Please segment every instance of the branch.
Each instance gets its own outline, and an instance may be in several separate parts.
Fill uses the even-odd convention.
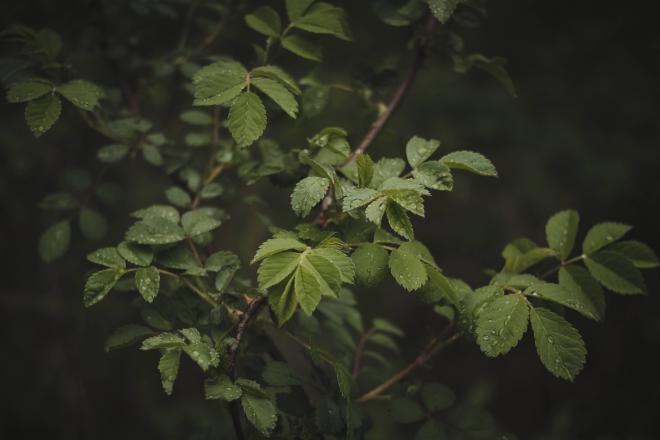
[[[378,386],[374,388],[357,399],[357,402],[366,402],[378,398],[383,392],[410,375],[427,362],[431,358],[442,350],[456,341],[461,337],[461,333],[457,333],[445,340],[441,340],[437,338],[432,339],[431,341],[418,357],[413,362],[403,369]]]
[[[426,47],[429,40],[425,40],[419,46],[411,64],[401,82],[391,97],[384,111],[376,118],[358,146],[340,167],[348,166],[355,161],[359,155],[365,152],[381,131],[408,91],[419,70],[422,63],[426,56]],[[321,204],[321,209],[314,221],[317,224],[324,225],[327,221],[325,213],[332,204],[334,200],[332,192],[329,192],[323,200]],[[430,14],[425,26],[426,31],[429,35],[434,31],[438,21]]]

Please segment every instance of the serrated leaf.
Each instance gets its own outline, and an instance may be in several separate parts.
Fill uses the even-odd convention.
[[[404,397],[394,397],[390,403],[390,409],[392,417],[396,422],[403,423],[414,423],[422,420],[425,416],[424,410],[418,402],[410,398]]]
[[[616,243],[609,247],[608,251],[614,252],[622,255],[631,261],[636,268],[647,269],[658,267],[660,266],[660,261],[653,250],[647,245],[638,241],[631,240]]]
[[[203,371],[207,371],[211,367],[217,367],[219,364],[219,353],[211,346],[204,342],[195,342],[183,347],[183,349],[186,353]]]
[[[391,252],[388,263],[392,274],[397,283],[409,291],[418,289],[423,286],[427,279],[428,275],[423,263],[417,256],[408,252],[404,251],[400,248]]]
[[[620,223],[610,222],[606,222],[604,223],[596,224],[589,230],[583,242],[582,248],[584,254],[590,254],[618,240],[631,230],[632,226]]]
[[[40,78],[29,78],[17,81],[10,84],[7,94],[7,101],[11,103],[18,103],[30,101],[41,97],[53,91],[54,87],[53,83],[48,80]]]
[[[40,257],[44,262],[49,263],[58,259],[66,253],[70,246],[71,236],[71,229],[70,222],[66,220],[63,220],[49,227],[40,237],[38,247]]]
[[[268,78],[256,77],[251,79],[251,84],[270,98],[285,112],[292,118],[296,119],[298,111],[298,103],[292,92],[278,81]]]
[[[272,7],[266,6],[261,6],[251,13],[245,16],[245,22],[250,28],[264,35],[277,38],[281,32],[281,22],[279,14]]]
[[[363,188],[368,186],[371,182],[374,174],[374,163],[368,154],[364,153],[357,156],[356,162],[358,178],[358,185]]]
[[[269,438],[275,428],[277,421],[277,411],[275,406],[270,399],[244,392],[241,398],[241,403],[247,419],[260,433]]]
[[[439,160],[451,169],[459,169],[471,172],[478,175],[494,177],[498,176],[496,169],[489,159],[478,153],[470,151],[455,151],[444,156]]]
[[[389,202],[386,206],[387,219],[390,226],[396,233],[409,240],[414,240],[414,233],[413,228],[407,213],[402,207],[395,203]]]
[[[260,98],[255,94],[251,92],[242,92],[234,101],[230,109],[228,120],[228,126],[233,138],[240,147],[246,147],[250,145],[262,135],[266,127],[266,110]]]
[[[160,284],[160,275],[158,269],[152,266],[138,269],[135,274],[135,282],[139,292],[145,301],[149,303],[153,302],[159,292]]]
[[[579,222],[579,214],[573,210],[565,210],[554,214],[548,221],[545,228],[548,245],[558,253],[562,261],[567,259],[573,249],[578,228]]]
[[[97,85],[89,81],[79,79],[73,80],[61,85],[57,86],[57,92],[74,105],[84,110],[91,111],[98,105],[98,101],[105,96],[103,89]]]
[[[300,263],[301,257],[301,253],[285,251],[268,257],[262,262],[258,270],[258,284],[261,289],[267,289],[278,284],[294,272]]]
[[[532,308],[530,312],[531,323],[538,355],[545,367],[555,376],[568,380],[572,382],[582,369],[586,360],[586,349],[580,333],[565,319],[551,311],[543,308]]]
[[[585,258],[585,263],[591,275],[608,289],[614,292],[622,294],[642,294],[646,293],[646,288],[643,277],[639,270],[626,258],[617,253],[609,251],[601,251]]]
[[[431,189],[443,191],[452,191],[453,187],[453,176],[450,169],[443,163],[439,161],[429,161],[423,163],[413,170],[412,173],[416,181],[428,188]]]
[[[93,263],[112,268],[117,268],[122,269],[126,267],[126,263],[119,253],[116,248],[112,247],[108,247],[104,248],[98,249],[91,253],[87,255],[87,260]]]
[[[290,277],[288,281],[279,285],[279,289],[269,292],[268,301],[276,317],[280,327],[284,325],[293,315],[297,309],[298,304],[294,286],[294,277]]]
[[[602,288],[586,269],[575,265],[569,265],[564,267],[560,268],[558,276],[559,284],[565,289],[572,291],[577,291],[584,295],[592,305],[598,320],[600,320],[605,316],[606,303],[604,293]]]
[[[153,335],[154,331],[144,326],[133,324],[129,324],[118,328],[108,337],[105,343],[105,351],[107,352],[113,350],[127,347],[137,343],[149,336]]]
[[[405,161],[399,158],[382,158],[376,162],[374,168],[374,175],[371,184],[371,188],[378,188],[385,181],[390,178],[399,176],[405,168]]]
[[[171,206],[165,205],[153,205],[151,206],[131,213],[131,216],[142,219],[147,221],[153,218],[163,218],[170,221],[174,223],[178,223],[180,219],[180,215],[177,209]]]
[[[321,298],[321,288],[317,275],[310,271],[309,266],[304,267],[301,264],[296,271],[295,276],[294,287],[297,301],[300,305],[302,310],[308,315],[311,315],[318,305]]]
[[[302,93],[295,79],[283,69],[274,65],[264,65],[256,68],[251,71],[250,74],[252,78],[258,78],[260,77],[273,79],[279,82],[286,87],[289,91],[295,95]]]
[[[486,303],[479,313],[476,328],[476,339],[482,351],[487,355],[493,357],[507,353],[519,343],[527,328],[529,317],[529,307],[526,300],[520,295],[514,294],[498,297]]]
[[[291,21],[295,21],[303,15],[307,9],[315,0],[286,0],[285,4],[288,16]]]
[[[290,52],[303,58],[312,61],[321,62],[323,58],[321,47],[317,44],[299,35],[288,35],[281,40],[282,47]],[[305,108],[304,104],[302,108]]]
[[[133,264],[140,266],[146,266],[150,265],[153,259],[153,251],[149,247],[127,242],[121,242],[117,247],[117,251],[124,259]]]
[[[537,247],[515,256],[507,258],[505,265],[505,270],[514,273],[519,273],[537,264],[547,258],[555,257],[557,255],[555,250],[548,248],[543,248]]]
[[[373,287],[383,281],[387,273],[388,261],[388,252],[382,247],[374,243],[370,243],[357,248],[351,257],[355,265],[356,274],[358,282],[369,287]]]
[[[346,190],[344,197],[342,200],[342,207],[344,212],[348,212],[354,209],[362,207],[372,202],[380,194],[378,191],[368,188],[351,188]]]
[[[424,202],[421,194],[414,190],[396,190],[392,191],[382,191],[388,196],[390,200],[394,202],[401,207],[410,212],[421,217],[425,216]],[[388,219],[389,221],[389,214]]]
[[[247,85],[247,78],[248,72],[241,64],[233,60],[226,59],[214,63],[204,67],[195,73],[193,80],[194,95],[195,99],[192,105],[217,105],[227,103],[236,98]]]
[[[178,334],[166,332],[148,338],[143,341],[140,350],[146,351],[151,350],[159,349],[180,348],[184,347],[186,342],[184,338]]]
[[[233,383],[229,377],[223,373],[213,378],[206,379],[204,383],[205,393],[205,399],[220,399],[226,401],[233,401],[238,399],[242,396],[243,392],[241,388]]]
[[[450,407],[455,403],[456,399],[455,393],[447,386],[437,383],[428,383],[423,386],[421,393],[422,400],[427,410],[431,413],[442,411]],[[527,324],[525,321],[525,328]]]
[[[300,180],[296,185],[291,195],[291,206],[295,213],[301,217],[306,217],[311,212],[312,208],[318,204],[324,197],[330,185],[330,180],[324,177],[319,177],[311,176]]]
[[[352,34],[347,22],[345,11],[341,8],[322,2],[318,2],[311,7],[304,15],[291,23],[293,27],[309,32],[319,34],[328,34],[347,41],[352,41]]]
[[[382,218],[385,213],[388,203],[389,199],[386,197],[380,197],[375,200],[369,204],[365,210],[365,216],[369,221],[373,223],[380,228],[382,222]]]
[[[59,97],[52,94],[48,94],[37,99],[29,101],[25,110],[25,119],[28,126],[37,139],[52,127],[59,117],[61,113],[61,101]]]
[[[340,272],[340,282],[351,284],[355,281],[355,266],[352,259],[341,251],[337,249],[329,247],[317,247],[311,251],[310,255],[315,256],[320,256],[330,261]],[[323,273],[321,275],[327,279]],[[322,242],[319,246],[323,244]]]
[[[301,251],[307,248],[305,244],[295,239],[289,238],[274,238],[266,241],[261,244],[250,264],[252,264],[274,254],[288,250],[297,250]]]
[[[205,209],[198,209],[184,213],[181,219],[181,223],[185,232],[188,236],[193,237],[213,230],[221,226],[222,222],[211,216]]]
[[[159,217],[151,217],[133,224],[126,233],[125,237],[127,241],[148,245],[167,244],[176,243],[185,239],[185,231],[175,223],[165,218]]]
[[[414,135],[407,143],[406,148],[406,157],[411,167],[416,168],[430,157],[440,146],[440,141],[433,139],[425,139]]]
[[[428,280],[419,292],[425,302],[432,303],[443,300],[453,305],[458,306],[462,301],[463,297],[459,290],[455,289],[451,282],[436,268],[432,267],[427,267]]]
[[[89,208],[82,208],[79,214],[79,227],[84,237],[90,240],[101,240],[107,233],[108,226],[107,221],[104,215],[97,211]]]
[[[456,8],[461,0],[426,0],[433,15],[443,24],[447,23],[453,14]]]
[[[168,395],[172,394],[174,383],[178,374],[181,354],[181,350],[177,348],[167,350],[162,353],[158,364],[158,368],[161,375],[161,380],[164,391]]]
[[[525,290],[523,294],[534,297],[537,297],[563,305],[576,311],[591,319],[598,320],[598,312],[594,305],[581,289],[566,289],[560,285],[552,283],[541,282],[532,285]]]
[[[121,269],[113,268],[109,268],[94,273],[89,276],[85,284],[83,294],[83,300],[85,307],[89,307],[101,301],[110,291],[121,277],[123,273]]]

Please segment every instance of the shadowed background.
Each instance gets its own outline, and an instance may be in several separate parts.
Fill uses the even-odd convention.
[[[489,156],[500,171],[498,181],[467,175],[458,175],[454,193],[434,195],[427,204],[427,219],[414,222],[418,237],[428,245],[445,271],[475,284],[487,282],[482,269],[501,267],[499,252],[508,241],[523,235],[542,243],[545,220],[554,212],[570,207],[581,211],[581,238],[589,225],[605,219],[635,224],[632,236],[660,249],[656,212],[660,191],[656,176],[660,160],[658,61],[660,38],[650,4],[639,2],[538,2],[502,0],[490,3],[488,18],[479,28],[463,32],[469,51],[505,56],[520,97],[512,100],[490,76],[477,72],[457,76],[446,61],[429,61],[389,125],[369,150],[374,158],[399,154],[411,134],[441,139],[446,150],[468,147]],[[86,252],[101,245],[78,240],[64,260],[51,265],[41,263],[35,250],[40,232],[53,220],[35,206],[44,194],[57,190],[58,170],[68,167],[93,167],[95,151],[105,142],[81,124],[72,110],[51,131],[37,141],[30,136],[19,105],[0,104],[0,237],[2,334],[0,438],[45,438],[58,439],[221,438],[230,422],[218,403],[204,402],[199,372],[184,362],[172,399],[163,395],[153,356],[132,349],[105,354],[102,341],[117,326],[133,318],[124,302],[110,300],[84,311],[81,298]],[[522,439],[654,439],[660,430],[656,406],[660,388],[655,376],[660,368],[659,273],[646,271],[649,297],[625,298],[609,294],[607,317],[600,325],[574,316],[571,320],[582,332],[589,352],[586,368],[573,385],[554,378],[539,363],[529,336],[509,355],[494,360],[485,358],[473,344],[460,344],[438,356],[420,376],[451,385],[459,395],[479,392],[501,424]],[[31,0],[3,5],[0,26],[12,23],[51,27],[64,35],[65,50],[86,49],[93,55],[71,60],[87,78],[110,85],[129,68],[94,63],[99,35],[117,36],[144,28],[139,48],[144,55],[175,45],[179,21],[129,15],[125,21],[102,25],[106,2],[81,0],[61,2]],[[408,31],[384,27],[365,7],[346,3],[356,36],[355,44],[331,43],[322,79],[346,82],[403,45]],[[403,345],[401,364],[414,357],[437,323],[431,310],[390,282],[378,289],[355,291],[366,317],[382,315],[410,331]],[[129,222],[126,211],[162,200],[163,177],[140,164],[132,164],[110,174],[125,189],[119,209],[109,210],[111,233],[101,244],[116,242]],[[285,135],[300,141],[328,124],[346,127],[355,143],[370,124],[356,97],[333,92],[327,111],[319,118],[292,124]],[[237,251],[246,262],[267,232],[259,221],[241,212],[223,228],[228,248]],[[290,188],[274,188],[263,181],[253,191],[266,191],[267,211],[281,227],[296,224],[287,204]],[[166,84],[140,85],[158,103],[146,111],[172,118],[187,104],[170,102]],[[377,420],[372,439],[408,438],[410,434],[391,426],[389,419]],[[218,52],[240,53],[249,41],[227,41],[218,46]],[[237,18],[231,29],[243,26]]]

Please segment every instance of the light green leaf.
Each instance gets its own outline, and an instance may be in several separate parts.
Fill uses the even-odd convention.
[[[149,303],[153,302],[159,292],[160,284],[160,275],[158,269],[152,266],[138,269],[135,274],[135,281],[139,292],[145,301]]]
[[[295,21],[303,15],[307,9],[315,0],[286,0],[285,3],[288,16],[291,21]]]
[[[204,381],[205,395],[205,399],[220,399],[226,401],[233,401],[240,398],[243,393],[242,389],[238,386],[234,384],[228,376],[224,374],[220,374],[214,378],[209,378]]]
[[[169,202],[178,207],[182,208],[186,208],[190,206],[192,202],[191,196],[183,189],[177,186],[171,186],[165,191],[165,195]]]
[[[511,294],[498,297],[486,303],[480,312],[477,319],[476,338],[481,350],[487,355],[493,357],[507,353],[519,343],[527,328],[529,317],[529,307],[525,298],[517,294]]]
[[[357,248],[351,257],[355,265],[357,281],[366,286],[373,287],[383,281],[387,272],[388,258],[388,252],[382,247],[373,243],[371,243]]]
[[[358,174],[358,185],[361,187],[366,187],[370,184],[374,174],[374,163],[368,154],[364,153],[358,155],[356,162]]]
[[[181,223],[185,232],[188,236],[193,237],[213,230],[221,226],[222,222],[212,216],[204,209],[198,209],[184,213],[181,219]]]
[[[342,207],[344,212],[348,212],[354,209],[362,207],[372,202],[380,193],[375,190],[368,188],[351,188],[346,190],[344,197],[342,200]],[[384,206],[383,211],[384,213]]]
[[[300,263],[301,259],[301,254],[296,252],[284,251],[268,257],[262,262],[258,270],[258,284],[261,289],[267,289],[278,284],[294,272]]]
[[[394,397],[390,403],[390,410],[393,418],[396,422],[403,423],[414,423],[422,420],[425,416],[425,412],[421,405],[416,401],[410,398],[404,397]]]
[[[434,16],[443,24],[447,23],[457,7],[461,0],[426,0],[428,3],[431,11]]]
[[[556,257],[557,255],[555,250],[548,248],[543,248],[537,247],[515,256],[511,256],[506,259],[505,268],[508,271],[512,273],[519,273],[537,264],[547,258]]]
[[[273,311],[277,318],[278,324],[281,327],[291,318],[297,309],[298,304],[294,286],[294,277],[290,277],[288,282],[279,284],[279,289],[269,292],[268,301]]]
[[[281,40],[282,47],[292,53],[301,57],[312,61],[321,62],[323,58],[321,47],[317,44],[299,35],[288,35]]]
[[[558,279],[559,283],[563,288],[576,293],[579,297],[584,298],[583,302],[590,302],[592,306],[591,309],[595,314],[597,320],[601,320],[605,315],[606,303],[604,293],[602,288],[586,269],[575,265],[569,265],[559,269]]]
[[[272,7],[266,6],[261,6],[251,13],[245,16],[245,21],[248,26],[255,31],[270,37],[279,37],[281,30],[281,22],[279,14]]]
[[[288,250],[297,250],[301,251],[306,249],[307,246],[303,243],[297,240],[290,238],[273,238],[262,243],[258,249],[251,263],[252,264],[274,254]]]
[[[89,307],[101,301],[110,291],[121,277],[123,273],[121,269],[109,268],[94,273],[89,276],[84,287],[83,296],[83,300],[85,307]]]
[[[380,228],[382,222],[382,218],[386,210],[388,203],[389,199],[386,197],[380,197],[375,200],[369,204],[365,210],[365,217],[371,222],[375,224]]]
[[[630,240],[632,241],[624,241],[613,244],[608,249],[608,251],[614,252],[622,255],[631,261],[635,267],[643,269],[655,268],[660,266],[660,261],[653,250],[647,245],[638,241]]]
[[[269,78],[279,82],[286,87],[289,91],[295,95],[302,93],[295,79],[280,67],[272,65],[265,65],[256,68],[251,71],[250,74],[252,78]]]
[[[646,293],[646,287],[642,275],[638,269],[626,258],[617,253],[609,251],[602,251],[584,258],[585,263],[591,275],[608,289],[614,292],[622,294],[642,294]]]
[[[290,92],[288,88],[278,81],[268,78],[256,77],[251,79],[251,84],[270,98],[283,110],[292,118],[296,119],[298,111],[298,104],[292,92]]]
[[[165,205],[151,205],[153,206],[136,211],[131,214],[134,217],[146,220],[147,221],[152,218],[163,218],[170,221],[174,223],[178,223],[180,219],[179,213],[177,209],[171,206]]]
[[[428,280],[419,292],[425,302],[432,303],[443,300],[456,306],[460,304],[462,300],[462,295],[458,290],[454,288],[452,284],[437,268],[431,267],[427,267]]]
[[[38,247],[40,257],[44,262],[49,263],[58,259],[66,253],[70,246],[71,236],[71,227],[68,220],[63,220],[49,227],[40,237]]]
[[[311,7],[302,17],[292,22],[293,27],[312,33],[332,35],[343,40],[352,41],[352,34],[347,21],[345,11],[341,8],[322,2],[318,2]]]
[[[29,78],[10,83],[7,95],[7,101],[11,103],[18,103],[30,101],[41,97],[53,91],[54,87],[53,83],[48,80],[40,78]]]
[[[552,283],[541,282],[529,286],[524,292],[525,295],[537,297],[563,305],[576,311],[591,319],[598,320],[599,315],[594,305],[586,294],[580,289],[566,289],[560,285]]]
[[[203,371],[207,371],[211,367],[217,367],[219,364],[219,353],[211,346],[204,342],[195,342],[183,347],[183,349],[186,353]]]
[[[150,265],[153,259],[153,251],[149,247],[127,242],[121,242],[117,247],[117,251],[124,259],[133,264],[140,266],[146,266]]]
[[[449,168],[443,163],[439,161],[429,161],[423,163],[413,170],[412,173],[416,181],[428,188],[443,191],[452,191],[453,187],[453,177]]]
[[[618,240],[631,230],[632,226],[620,223],[610,222],[606,222],[604,223],[596,224],[589,230],[583,242],[582,246],[584,254],[590,254]]]
[[[85,80],[77,79],[78,80],[73,80],[61,85],[57,86],[57,90],[63,97],[76,106],[84,110],[91,111],[98,105],[98,101],[105,96],[103,89],[97,85],[91,82]]]
[[[185,232],[176,223],[161,217],[153,217],[137,222],[130,227],[126,233],[125,237],[127,241],[146,245],[169,244],[178,242],[185,239]]]
[[[143,341],[140,350],[146,351],[151,350],[157,349],[180,348],[184,347],[186,342],[184,338],[178,334],[166,332],[148,338]]]
[[[382,158],[374,165],[374,175],[371,184],[371,188],[378,188],[383,182],[392,177],[397,177],[402,173],[405,168],[405,161],[399,158]]]
[[[172,394],[174,383],[178,374],[181,354],[181,350],[177,348],[167,350],[162,353],[158,364],[158,368],[161,375],[161,380],[164,391],[168,395]]]
[[[269,438],[275,428],[277,421],[277,409],[271,400],[265,397],[245,392],[241,398],[241,403],[247,419],[260,433]]]
[[[396,233],[409,240],[414,239],[414,233],[412,225],[408,216],[404,209],[396,203],[387,203],[386,210],[388,222],[390,226]]]
[[[420,259],[415,255],[399,248],[391,252],[389,259],[389,267],[391,272],[397,283],[409,291],[418,289],[424,285],[428,277],[426,269]]]
[[[579,223],[579,214],[573,210],[565,210],[554,214],[548,221],[545,228],[548,245],[558,253],[562,261],[566,260],[569,257],[574,245]]]
[[[330,261],[340,272],[340,282],[351,284],[355,281],[355,266],[352,259],[340,250],[329,247],[318,247],[310,252],[310,256],[320,256]],[[327,279],[327,277],[322,273],[323,277]]]
[[[430,157],[440,146],[440,141],[433,139],[428,140],[414,135],[407,143],[406,148],[406,155],[408,162],[412,168],[416,168]]]
[[[294,287],[297,300],[301,307],[301,308],[307,315],[311,315],[318,305],[321,298],[321,287],[318,278],[309,268],[309,266],[304,266],[300,265],[296,271],[295,276],[295,282]]]
[[[398,205],[408,211],[423,218],[425,213],[423,197],[420,193],[414,190],[395,190],[393,191],[383,191],[388,197]],[[389,221],[389,214],[388,219]]]
[[[489,159],[478,153],[470,151],[455,151],[444,156],[439,160],[451,168],[465,170],[479,175],[486,176],[497,177],[497,172],[494,166]]]
[[[241,64],[233,60],[225,59],[204,67],[195,73],[193,80],[194,95],[195,99],[192,105],[217,105],[227,103],[236,98],[247,85],[248,72]]]
[[[115,247],[107,247],[105,248],[97,249],[97,250],[87,255],[87,260],[93,263],[112,268],[124,269],[127,264]]]
[[[154,331],[144,326],[133,324],[129,324],[118,328],[108,337],[105,343],[105,351],[107,352],[113,350],[127,347],[137,343],[149,336],[153,335]]]
[[[427,410],[432,413],[445,410],[453,405],[456,401],[456,397],[453,391],[447,386],[437,383],[428,383],[423,386],[421,393],[422,400]],[[525,321],[525,328],[527,324]]]
[[[582,369],[586,360],[586,349],[580,333],[566,320],[548,309],[540,308],[532,308],[530,314],[537,352],[544,366],[555,376],[568,380],[572,382]]]
[[[228,118],[228,126],[233,138],[240,147],[246,147],[250,145],[262,135],[266,127],[266,110],[260,98],[255,94],[251,92],[242,92],[234,101],[231,107]]]
[[[295,213],[301,217],[306,217],[311,212],[312,208],[318,204],[324,197],[330,184],[330,180],[324,177],[319,177],[311,176],[300,180],[296,185],[291,195],[291,206]]]
[[[61,101],[59,97],[52,94],[48,94],[37,99],[29,101],[25,110],[25,119],[28,126],[37,139],[52,127],[59,117],[61,113]]]

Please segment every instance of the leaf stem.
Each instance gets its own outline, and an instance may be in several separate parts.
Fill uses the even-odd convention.
[[[565,261],[541,275],[540,279],[545,279],[549,276],[558,271],[563,267],[580,261],[585,259],[586,258],[586,254],[582,254]]]

